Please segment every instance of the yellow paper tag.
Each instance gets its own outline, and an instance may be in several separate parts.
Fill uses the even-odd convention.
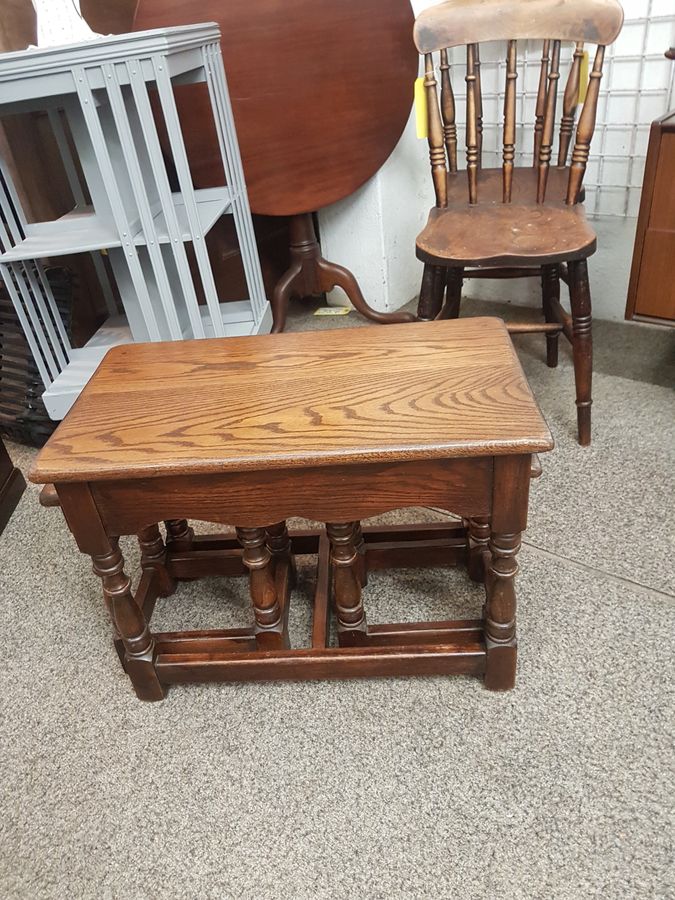
[[[580,64],[580,72],[579,93],[578,102],[581,104],[585,102],[587,92],[589,77],[589,55],[588,51],[584,51]]]
[[[344,316],[350,314],[352,307],[327,307],[320,307],[315,310],[313,314],[315,316]]]
[[[419,77],[415,80],[414,87],[414,99],[416,122],[416,130],[418,139],[426,139],[428,136],[428,115],[426,94],[423,77]]]

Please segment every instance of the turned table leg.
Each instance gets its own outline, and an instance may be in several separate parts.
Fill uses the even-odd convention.
[[[194,536],[194,531],[185,519],[177,519],[175,520],[167,520],[164,522],[167,533],[167,544],[171,544],[173,550],[185,550],[190,549]]]
[[[518,570],[517,555],[521,544],[520,535],[526,529],[531,460],[530,455],[495,457],[492,512],[489,543],[490,559],[486,576],[486,599],[484,622],[487,657],[485,677],[485,687],[494,690],[507,690],[515,686],[517,653],[515,576]]]
[[[131,680],[137,696],[142,700],[160,700],[164,698],[164,690],[158,679],[154,666],[154,642],[144,615],[131,593],[131,581],[124,571],[124,561],[116,538],[110,538],[108,552],[92,555],[93,570],[102,580],[104,596],[115,628],[124,646],[124,667]]]
[[[360,556],[356,543],[358,523],[351,522],[339,524],[330,523],[325,526],[331,545],[331,560],[334,570],[334,594],[338,631],[338,638],[341,646],[353,646],[365,644],[367,640],[367,624],[361,595],[362,583]]]
[[[55,485],[60,506],[81,552],[91,557],[94,572],[102,579],[104,598],[110,614],[117,643],[121,641],[120,654],[125,670],[129,676],[137,696],[142,700],[153,701],[163,699],[165,692],[155,670],[155,650],[154,641],[142,610],[132,595],[130,579],[124,571],[124,562],[119,546],[119,538],[107,534],[88,484],[69,483]]]
[[[517,646],[516,637],[516,609],[515,576],[518,569],[516,556],[520,548],[520,534],[499,534],[491,533],[489,547],[491,558],[486,578],[487,598],[485,617],[486,642],[488,654],[488,663],[485,680],[486,687],[497,690],[511,689],[515,684]]]
[[[285,521],[279,523],[269,526],[265,529],[266,533],[266,545],[273,558],[282,558],[288,560],[289,570],[289,586],[294,588],[297,578],[295,559],[292,552],[291,541]]]
[[[468,573],[472,581],[479,583],[485,583],[485,574],[484,555],[487,550],[490,536],[490,521],[488,517],[475,517],[468,520],[469,545],[468,556]]]
[[[174,593],[176,586],[176,581],[170,576],[166,567],[167,551],[158,526],[154,524],[141,530],[138,534],[139,545],[141,550],[141,567],[143,571],[153,571],[157,580],[158,594],[162,597],[167,597]]]
[[[257,647],[261,650],[288,649],[289,639],[283,618],[281,602],[277,592],[274,575],[273,556],[267,545],[267,534],[264,528],[238,528],[236,530],[238,540],[243,548],[243,561],[250,574],[250,592],[255,620],[255,631]]]

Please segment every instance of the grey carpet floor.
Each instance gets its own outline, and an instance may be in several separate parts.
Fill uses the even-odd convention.
[[[516,338],[521,358],[558,444],[543,460],[544,476],[535,484],[519,579],[519,668],[517,690],[504,695],[488,693],[470,678],[389,679],[351,682],[176,687],[162,704],[137,702],[112,650],[98,583],[77,551],[58,511],[41,510],[31,486],[0,541],[0,632],[3,636],[0,681],[0,896],[10,898],[331,898],[673,898],[673,655],[670,637],[675,589],[672,516],[675,404],[662,374],[673,340],[655,329],[597,323],[593,447],[581,450],[575,443],[572,368],[566,350],[557,372],[543,366],[543,339]],[[482,593],[457,570],[373,574],[365,599],[372,622],[476,614]],[[191,583],[159,605],[153,621],[163,628],[228,626],[248,621],[243,581]],[[292,636],[299,643],[307,636],[312,572],[305,564],[293,607]],[[358,318],[317,319],[296,307],[289,327],[341,327],[360,324]],[[10,444],[12,455],[25,470],[33,452]],[[124,541],[129,570],[137,571],[138,557],[132,541]],[[442,514],[420,509],[397,517],[437,519]]]

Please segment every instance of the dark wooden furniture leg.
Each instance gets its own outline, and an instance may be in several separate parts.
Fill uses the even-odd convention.
[[[439,317],[443,319],[455,319],[459,317],[461,298],[463,283],[463,268],[453,267],[447,268],[446,285],[446,298],[445,303]]]
[[[365,539],[362,530],[360,522],[354,522],[354,545],[358,555],[357,561],[359,578],[360,582],[362,588],[367,586],[368,580],[368,564]]]
[[[484,555],[488,550],[490,534],[490,521],[488,517],[476,517],[468,519],[468,539],[469,543],[468,556],[468,574],[473,581],[479,583],[485,583],[485,559]]]
[[[573,352],[576,392],[579,443],[583,446],[589,445],[591,440],[592,372],[592,323],[590,290],[586,260],[579,260],[568,263],[570,299],[573,328]]]
[[[432,321],[436,319],[441,311],[446,280],[446,268],[425,263],[418,304],[417,317],[418,321]]]
[[[541,272],[543,311],[546,323],[557,323],[558,319],[555,313],[555,309],[560,302],[560,273],[558,265],[544,265]],[[559,331],[546,334],[547,365],[552,368],[557,367],[558,361]]]
[[[266,543],[267,547],[274,559],[284,559],[288,561],[289,571],[289,586],[294,588],[297,578],[295,559],[292,552],[291,541],[287,528],[286,521],[266,527]]]
[[[531,463],[529,456],[494,457],[493,503],[489,544],[489,561],[486,579],[485,636],[487,657],[484,686],[492,690],[508,690],[515,686],[517,653],[515,576],[518,568],[516,559],[521,543],[521,533],[526,529]]]
[[[102,580],[104,597],[115,631],[115,637],[121,640],[124,650],[123,665],[140,700],[160,700],[164,698],[164,690],[155,670],[155,646],[141,604],[137,603],[131,591],[131,580],[124,571],[124,562],[119,546],[119,538],[108,536],[87,483],[58,485],[57,490],[62,509],[80,550],[91,557],[94,571]]]
[[[1,439],[0,440],[0,534],[2,533],[17,505],[26,487],[25,480],[20,470],[14,466]]]
[[[272,553],[267,545],[267,534],[264,528],[249,528],[236,528],[237,538],[243,549],[243,561],[250,574],[250,592],[255,620],[255,634],[257,649],[262,650],[289,649],[289,640],[281,600],[278,594],[274,576],[275,570]]]
[[[289,268],[276,285],[271,302],[273,317],[273,333],[283,332],[285,326],[289,300],[294,296],[302,297],[319,295],[338,287],[342,288],[355,309],[365,317],[375,322],[383,324],[410,322],[416,320],[413,315],[405,312],[385,313],[378,312],[368,305],[354,276],[348,269],[324,259],[317,238],[311,212],[290,217],[290,249],[291,263]]]
[[[124,571],[124,561],[116,538],[110,538],[106,552],[92,554],[93,570],[102,580],[104,596],[116,631],[124,647],[124,667],[131,680],[138,698],[144,700],[159,700],[164,698],[164,691],[157,677],[154,667],[154,642],[143,612],[131,593],[131,581]]]
[[[155,574],[157,581],[157,590],[158,596],[167,597],[174,593],[176,586],[176,581],[169,574],[166,566],[167,558],[167,549],[160,533],[159,527],[155,524],[145,528],[138,534],[138,538],[141,551],[141,567],[143,572],[150,571]]]
[[[167,544],[171,545],[172,549],[177,550],[177,549],[186,550],[190,548],[192,544],[194,536],[194,531],[184,518],[179,520],[168,520],[164,522],[167,533]]]
[[[361,594],[362,581],[360,555],[356,545],[358,523],[351,522],[338,524],[330,523],[325,526],[331,546],[331,561],[334,568],[334,593],[338,633],[339,646],[358,646],[367,644],[367,624]]]

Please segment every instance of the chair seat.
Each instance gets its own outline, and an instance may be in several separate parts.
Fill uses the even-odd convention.
[[[512,202],[506,205],[502,200],[502,169],[481,169],[478,174],[478,204],[471,206],[469,202],[466,172],[448,175],[448,208],[432,208],[426,226],[417,238],[417,257],[424,262],[439,265],[463,267],[510,266],[533,266],[586,258],[594,253],[596,248],[596,235],[587,221],[583,205],[568,206],[564,201],[569,168],[550,168],[546,203],[536,204],[537,171],[533,168],[519,168],[514,170]]]

